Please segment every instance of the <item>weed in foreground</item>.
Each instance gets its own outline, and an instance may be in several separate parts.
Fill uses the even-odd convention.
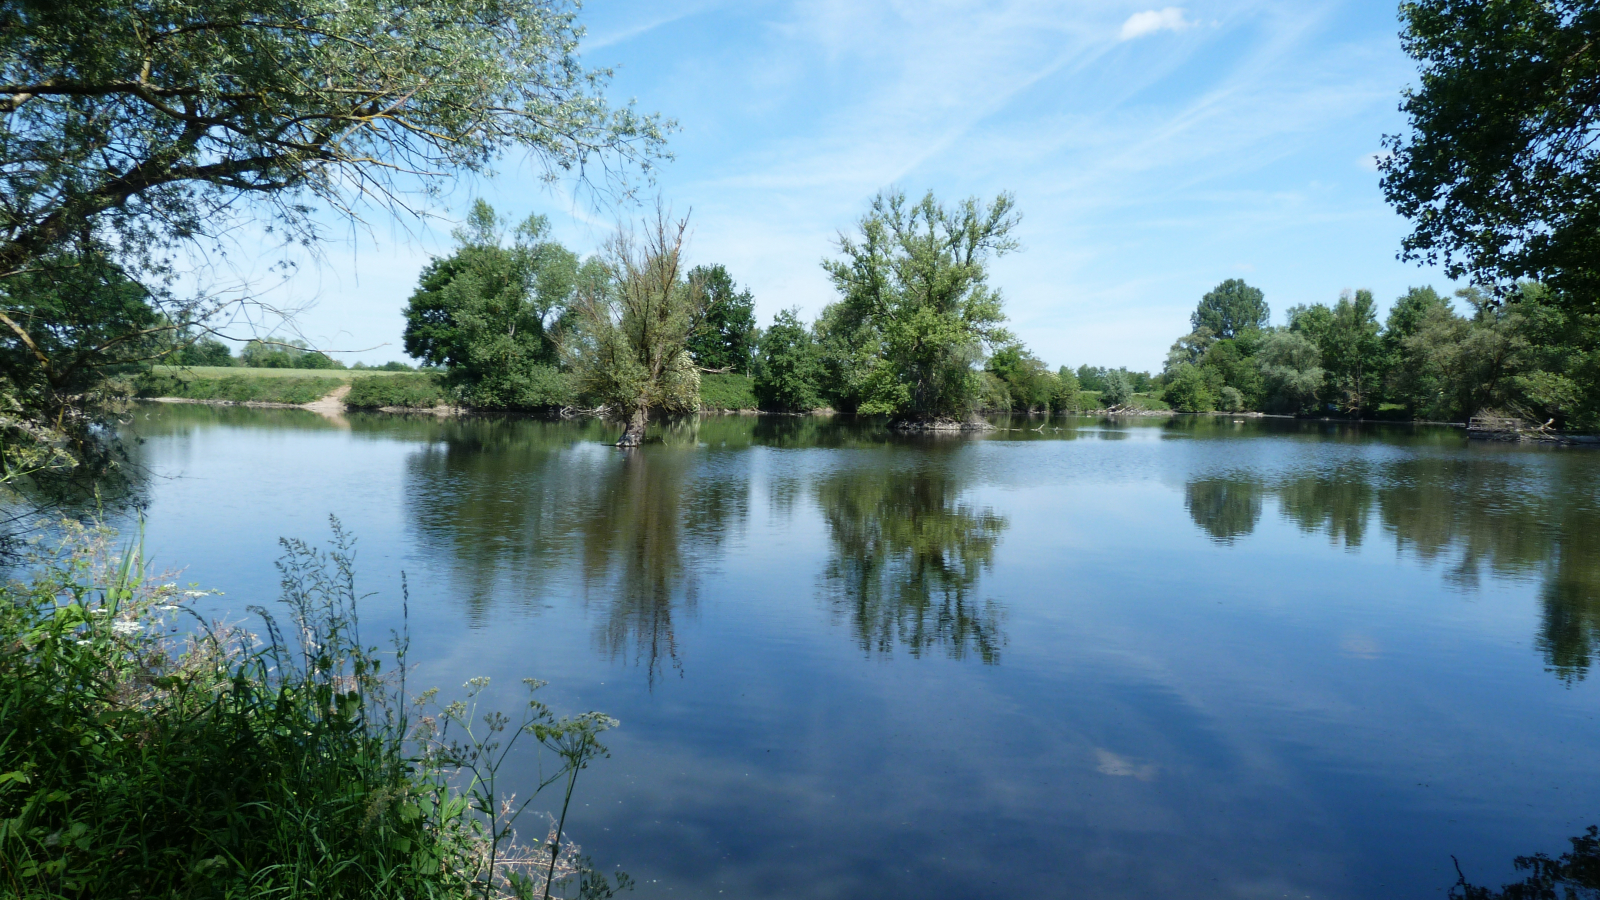
[[[116,553],[109,531],[68,527],[66,540],[37,554],[33,575],[0,587],[0,893],[17,898],[456,898],[610,897],[630,881],[594,871],[562,834],[578,772],[607,752],[598,737],[616,722],[596,713],[561,719],[531,695],[518,720],[493,712],[479,717],[476,703],[486,679],[469,682],[467,700],[441,705],[434,690],[410,699],[405,688],[406,634],[395,633],[389,654],[363,643],[357,611],[353,543],[336,522],[329,550],[286,540],[280,564],[286,621],[258,607],[263,634],[199,620],[188,604],[202,593],[147,574],[137,541]],[[513,825],[539,791],[520,803],[501,797],[498,772],[518,741],[534,740],[555,759],[537,789],[560,785],[562,809],[539,844],[518,844]]]

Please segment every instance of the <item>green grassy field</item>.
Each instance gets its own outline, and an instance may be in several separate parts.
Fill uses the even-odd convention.
[[[217,379],[236,376],[252,378],[289,379],[302,379],[306,378],[331,379],[347,382],[359,377],[380,376],[413,375],[418,373],[387,371],[372,369],[285,369],[217,366],[176,367],[171,366],[153,366],[151,370],[153,374],[187,380],[196,379]]]

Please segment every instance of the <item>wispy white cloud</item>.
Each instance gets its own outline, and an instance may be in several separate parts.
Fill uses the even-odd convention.
[[[1132,15],[1124,22],[1120,30],[1120,39],[1126,41],[1165,30],[1170,31],[1182,31],[1192,27],[1195,23],[1187,19],[1182,7],[1167,7],[1160,10],[1151,10],[1139,12]]]
[[[609,0],[591,5],[598,41],[583,42],[587,62],[619,68],[612,94],[679,119],[685,127],[671,141],[678,160],[660,171],[659,192],[667,203],[694,214],[693,262],[722,262],[755,293],[761,319],[792,305],[814,315],[833,295],[818,262],[878,189],[895,184],[916,195],[930,188],[946,199],[1014,190],[1025,215],[1021,236],[1027,251],[1003,259],[994,272],[1018,334],[1051,363],[1157,366],[1201,293],[1221,279],[1243,273],[1266,290],[1274,308],[1336,296],[1338,287],[1359,281],[1380,291],[1428,278],[1393,260],[1403,225],[1385,206],[1366,167],[1378,135],[1398,131],[1397,89],[1414,69],[1399,50],[1388,15],[1332,0],[1211,0],[1201,28],[1194,7],[1155,9],[1129,17],[1127,0],[748,0],[705,14],[705,0]],[[510,164],[491,190],[497,206],[516,218],[534,211],[550,213],[561,241],[590,252],[629,210],[598,209],[516,174]],[[402,305],[413,271],[364,277],[355,292],[386,292],[391,309]],[[1185,29],[1184,40],[1117,40]]]
[[[697,4],[639,22],[630,26],[593,35],[586,35],[581,44],[582,49],[586,51],[598,50],[625,42],[647,34],[665,26],[675,23],[713,8],[714,4]]]

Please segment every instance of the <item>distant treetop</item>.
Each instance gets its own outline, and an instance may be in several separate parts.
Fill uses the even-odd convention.
[[[1260,289],[1249,286],[1242,279],[1227,279],[1203,296],[1191,318],[1192,329],[1207,328],[1220,339],[1233,338],[1245,330],[1266,328],[1270,320],[1270,310]]]

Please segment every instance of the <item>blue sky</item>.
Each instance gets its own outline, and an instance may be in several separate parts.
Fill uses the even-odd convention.
[[[678,214],[692,211],[691,263],[720,262],[754,292],[762,325],[779,309],[798,305],[809,318],[833,298],[819,262],[884,186],[951,200],[1014,191],[1022,214],[1022,251],[997,262],[991,280],[1004,291],[1013,329],[1046,363],[1158,369],[1201,294],[1225,278],[1240,277],[1264,290],[1277,322],[1290,305],[1336,299],[1341,289],[1371,288],[1385,305],[1412,284],[1449,285],[1441,274],[1394,258],[1407,225],[1383,203],[1372,161],[1382,134],[1401,131],[1400,90],[1415,79],[1415,66],[1400,52],[1395,2],[1198,2],[1172,7],[1140,2],[815,0],[811,2],[591,0],[583,11],[586,63],[617,68],[609,96],[676,119],[680,126],[654,191]],[[277,302],[300,307],[299,328],[314,343],[335,348],[384,346],[346,358],[374,361],[400,357],[401,308],[428,256],[449,251],[448,222],[377,223],[341,242],[275,292]],[[512,217],[544,212],[562,241],[583,254],[595,250],[619,218],[641,210],[604,208],[541,184],[526,164],[507,159],[494,179],[458,183],[438,211],[456,217],[480,194]]]

